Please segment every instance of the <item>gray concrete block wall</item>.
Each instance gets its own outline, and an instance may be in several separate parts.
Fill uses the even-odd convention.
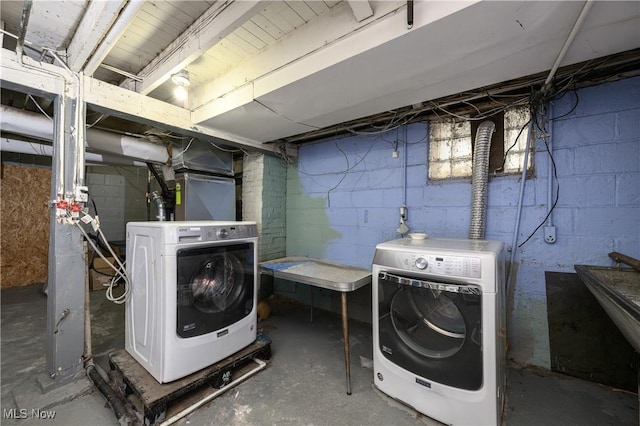
[[[89,191],[90,200],[88,204],[90,214],[94,215],[93,201],[95,202],[101,225],[102,230],[109,241],[125,241],[126,223],[132,221],[147,221],[147,213],[146,196],[148,173],[146,167],[120,166],[90,166],[87,170],[86,180]]]

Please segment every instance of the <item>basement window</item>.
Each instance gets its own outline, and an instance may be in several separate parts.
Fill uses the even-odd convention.
[[[471,116],[466,115],[466,119],[462,118],[443,119],[430,121],[429,128],[429,179],[436,180],[471,177],[474,140],[477,129],[480,123],[487,120],[476,120]],[[529,115],[528,106],[510,108],[487,119],[494,122],[496,129],[492,137],[489,164],[489,174],[494,175],[514,174],[521,173],[528,130]],[[528,172],[532,171],[533,165],[532,160],[533,156],[529,155],[527,166]],[[530,155],[533,150],[533,144],[530,144]]]

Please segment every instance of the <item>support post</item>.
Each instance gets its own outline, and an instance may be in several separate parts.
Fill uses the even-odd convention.
[[[86,265],[81,232],[75,224],[61,221],[53,204],[50,215],[50,229],[47,314],[47,372],[58,386],[73,380],[83,368],[84,332],[84,302]],[[77,150],[84,150],[84,139],[76,129],[85,125],[84,113],[79,113],[78,108],[84,109],[83,100],[67,98],[64,93],[55,98],[54,157],[52,164],[52,177],[51,200],[58,200],[62,197],[74,199],[75,186],[78,182],[77,170],[83,168],[84,156]]]

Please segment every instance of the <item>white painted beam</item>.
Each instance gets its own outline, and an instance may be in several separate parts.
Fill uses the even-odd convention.
[[[144,4],[144,0],[130,0],[127,4],[121,11],[117,19],[93,54],[90,57],[83,70],[85,74],[91,76],[96,70],[118,41],[122,36]]]
[[[147,124],[198,138],[206,137],[216,140],[219,144],[268,153],[280,153],[280,146],[266,145],[254,140],[239,136],[229,132],[219,131],[209,127],[194,124],[191,118],[191,111],[92,78],[84,74],[84,99],[86,103],[93,105],[95,109],[113,116],[123,117],[136,122]],[[40,63],[23,56],[23,64],[17,61],[15,52],[2,48],[2,86],[17,89],[24,88],[24,91],[52,97],[68,90],[67,96],[72,97],[73,93],[65,82],[65,78],[69,81],[73,76],[62,68],[48,63]],[[294,155],[296,151],[287,146],[287,154]]]
[[[22,63],[18,62],[16,53],[7,49],[1,49],[2,86],[15,89],[19,87],[22,88],[28,88],[30,93],[38,93],[50,97],[57,95],[62,94],[65,88],[64,80],[64,76],[68,74],[64,69],[58,66],[46,63],[37,62],[27,56],[22,56]]]
[[[67,50],[68,56],[68,65],[70,69],[76,72],[81,71],[84,65],[91,55],[101,43],[118,17],[121,10],[126,4],[126,0],[113,0],[111,1],[90,1],[81,21],[76,30]]]
[[[368,0],[349,0],[348,3],[351,8],[356,21],[360,22],[367,18],[368,18],[374,15],[374,12]]]
[[[278,147],[263,144],[259,142],[230,133],[219,131],[209,127],[194,124],[191,118],[191,111],[129,90],[85,76],[85,90],[84,97],[86,103],[93,105],[96,110],[135,121],[167,129],[195,137],[206,137],[217,139],[220,144],[272,153],[278,151]]]
[[[191,95],[190,101],[194,114],[194,122],[199,123],[251,101],[247,96],[247,90],[239,89],[266,78],[268,87],[261,83],[261,93],[283,87],[368,50],[406,33],[406,25],[393,26],[386,23],[405,8],[406,2],[401,0],[377,2],[376,19],[361,23],[355,23],[349,6],[345,3],[335,5],[331,14],[326,14],[296,30],[294,36],[285,38],[237,67],[227,74],[201,87]],[[355,43],[348,40],[355,34],[359,34],[364,31],[368,31],[368,37],[359,37]],[[442,13],[447,13],[457,5],[462,2],[445,2],[445,6],[450,3],[454,5]],[[261,95],[252,92],[253,100]]]
[[[218,2],[210,8],[137,75],[143,79],[142,83],[135,83],[131,78],[124,81],[121,86],[146,95],[169,79],[171,75],[183,69],[253,16],[262,6],[260,1],[241,1],[237,0],[232,2]]]

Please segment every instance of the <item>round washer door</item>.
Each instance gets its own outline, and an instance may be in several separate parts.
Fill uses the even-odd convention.
[[[223,312],[236,303],[242,300],[242,296],[246,289],[244,285],[244,276],[242,266],[239,260],[234,255],[217,254],[208,258],[193,275],[189,285],[191,292],[192,302],[195,307],[202,312],[207,313],[214,313]]]
[[[467,334],[467,329],[463,315],[456,305],[444,292],[436,292],[429,289],[405,287],[396,292],[391,302],[391,319],[394,330],[402,341],[410,348],[422,356],[438,359],[452,357],[463,347]]]
[[[180,338],[189,338],[213,332],[222,332],[227,327],[255,313],[256,275],[256,268],[253,243],[218,244],[202,247],[181,249],[177,251],[177,311],[176,332]]]

